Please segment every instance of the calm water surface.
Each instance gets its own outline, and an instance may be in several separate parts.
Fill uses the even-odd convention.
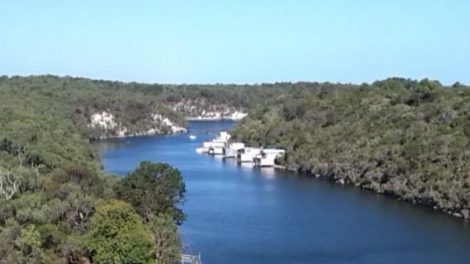
[[[187,200],[183,207],[188,216],[187,220],[180,228],[186,252],[201,253],[204,264],[299,263],[470,263],[470,228],[462,222],[447,216],[350,187],[337,185],[268,169],[255,169],[238,165],[232,161],[223,162],[219,159],[195,153],[195,149],[204,141],[213,138],[218,131],[229,129],[233,126],[233,122],[190,122],[190,133],[196,135],[198,139],[191,141],[187,134],[107,140],[97,143],[105,170],[122,176],[132,170],[143,160],[166,162],[179,168],[184,177],[187,190]]]

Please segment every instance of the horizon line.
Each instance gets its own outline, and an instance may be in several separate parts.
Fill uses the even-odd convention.
[[[201,82],[200,83],[194,82],[165,82],[151,81],[121,80],[101,78],[90,77],[66,74],[66,75],[47,73],[43,73],[39,74],[1,74],[0,78],[8,77],[9,79],[17,77],[23,78],[40,77],[70,78],[73,79],[86,79],[95,81],[114,82],[118,82],[126,84],[160,85],[186,86],[195,85],[202,86],[206,85],[209,86],[222,85],[227,86],[231,85],[240,86],[255,86],[281,84],[299,84],[303,83],[312,84],[326,84],[349,85],[354,85],[358,86],[366,84],[371,86],[374,82],[383,81],[390,79],[399,79],[415,81],[429,80],[431,81],[438,82],[441,86],[450,87],[457,84],[465,86],[470,86],[469,84],[458,81],[448,84],[444,84],[442,81],[428,77],[420,78],[415,78],[399,76],[391,76],[377,79],[373,81],[353,82],[330,81],[298,80],[290,80],[258,82],[247,82],[243,83],[231,82],[209,82],[205,83]]]

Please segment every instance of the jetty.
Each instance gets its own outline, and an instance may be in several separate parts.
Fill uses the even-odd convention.
[[[181,255],[181,259],[179,263],[182,264],[201,264],[201,254],[199,253],[198,255],[182,254]]]
[[[210,155],[215,155],[222,156],[223,159],[236,159],[238,163],[250,163],[258,167],[278,167],[275,163],[276,159],[281,157],[285,154],[285,150],[281,149],[248,147],[244,142],[230,142],[231,136],[227,131],[222,131],[217,137],[210,141],[203,142],[202,146],[196,149],[196,152],[201,153],[206,153]]]

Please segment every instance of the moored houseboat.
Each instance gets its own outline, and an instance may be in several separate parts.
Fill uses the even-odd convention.
[[[271,167],[275,166],[275,160],[283,155],[284,155],[285,151],[284,150],[276,149],[262,149],[253,159],[254,165],[258,167]]]
[[[244,150],[245,146],[245,144],[240,142],[234,142],[236,143],[231,143],[226,147],[224,147],[224,157],[225,159],[230,158],[236,158],[238,154]]]
[[[238,152],[237,159],[238,163],[245,163],[250,162],[252,163],[255,156],[260,153],[261,149],[262,148],[258,148],[246,147],[248,148],[244,148],[242,152],[241,150],[239,154]]]

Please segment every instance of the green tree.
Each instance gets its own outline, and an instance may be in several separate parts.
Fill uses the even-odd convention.
[[[91,219],[91,226],[86,238],[86,245],[91,251],[93,262],[107,264],[133,264],[150,263],[152,260],[152,249],[153,239],[151,235],[151,231],[143,224],[141,218],[137,215],[132,207],[126,202],[115,200],[102,202],[97,205],[95,213]]]
[[[176,263],[180,257],[181,243],[177,228],[171,216],[167,214],[163,214],[155,217],[151,223],[151,228],[154,234],[154,238],[155,256],[158,264]]]
[[[165,213],[169,215],[178,223],[182,223],[185,217],[181,209],[177,207],[179,203],[183,201],[185,192],[185,187],[182,176],[178,170],[167,164],[161,163],[152,163],[148,161],[143,161],[137,169],[119,182],[116,184],[116,193],[118,198],[129,202],[144,219],[149,222],[156,215]]]
[[[40,235],[35,226],[36,225],[29,225],[23,228],[22,228],[20,237],[15,241],[16,246],[22,251],[24,255],[29,256],[36,255],[34,254],[39,254],[40,250],[39,249],[41,245]]]

